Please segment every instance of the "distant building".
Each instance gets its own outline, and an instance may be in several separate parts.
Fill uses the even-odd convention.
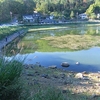
[[[41,22],[43,23],[54,24],[58,22],[53,19],[45,19]]]
[[[30,15],[24,15],[23,17],[23,21],[27,22],[31,22],[29,23],[34,22],[40,22],[42,15],[39,13],[35,13],[37,12],[34,13]]]
[[[88,17],[86,13],[81,13],[83,14],[79,14],[79,17],[82,19],[88,19]]]
[[[23,21],[30,22],[34,22],[34,19],[32,15],[24,15],[23,17]]]
[[[53,19],[54,16],[52,15],[51,14],[50,19]]]
[[[42,23],[40,24],[45,23],[49,23],[47,24],[53,23],[51,24],[56,23],[58,22],[55,20],[54,21],[54,16],[52,15],[48,16],[50,15],[45,16],[35,11],[34,12],[32,15],[25,15],[23,16],[23,20],[24,22],[35,23]]]
[[[97,16],[98,20],[100,18],[100,14],[98,12]]]

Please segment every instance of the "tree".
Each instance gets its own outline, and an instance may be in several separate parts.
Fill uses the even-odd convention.
[[[48,5],[50,5],[46,2],[42,2],[44,3],[37,3],[36,5],[36,9],[35,10],[44,14],[48,14]]]
[[[100,6],[100,0],[95,0],[95,5],[96,5]]]
[[[75,18],[73,17],[75,16],[73,11],[71,11],[70,16],[71,19]]]
[[[60,16],[66,16],[68,19],[69,17],[73,18],[75,14],[73,14],[77,12],[82,13],[84,13],[89,6],[89,9],[87,11],[88,14],[95,13],[95,14],[99,13],[100,9],[99,10],[100,6],[100,0],[0,0],[0,21],[3,21],[10,20],[10,11],[12,12],[13,16],[16,14],[21,17],[22,15],[27,14],[32,14],[34,10],[35,10],[42,13],[43,14],[48,14],[55,13],[55,15]]]
[[[89,7],[86,11],[86,12],[88,15],[89,16],[93,18],[95,18],[96,15],[94,15],[100,13],[100,0],[95,0],[95,2],[89,6]]]
[[[96,14],[95,13],[91,13],[90,18],[92,19],[96,19]]]
[[[94,4],[90,5],[90,6],[86,11],[86,12],[88,15],[89,16],[94,12],[95,4]]]

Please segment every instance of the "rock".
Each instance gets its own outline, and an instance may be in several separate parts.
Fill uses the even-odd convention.
[[[80,63],[81,62],[76,62],[76,65],[79,65]]]
[[[34,76],[34,74],[28,73],[27,72],[27,76]]]
[[[75,93],[72,93],[70,94],[75,95]]]
[[[53,75],[54,78],[58,78],[58,76],[57,75]]]
[[[54,69],[58,68],[57,67],[56,65],[51,65],[53,66],[49,66],[49,68]]]
[[[62,62],[61,65],[63,67],[69,67],[70,66],[68,62]]]
[[[85,77],[82,78],[85,80],[91,80],[89,78],[85,76]]]
[[[41,67],[41,66],[40,62],[36,62],[35,66]]]
[[[85,71],[81,72],[84,74],[88,74],[89,73]]]
[[[62,93],[67,93],[67,90],[62,90]]]
[[[26,64],[24,65],[23,65],[25,69],[28,69],[30,67]]]
[[[41,74],[37,71],[35,71],[34,73],[35,75],[39,75]]]
[[[32,64],[30,64],[30,68],[34,69],[32,68],[34,68],[34,65]]]
[[[83,74],[81,73],[77,73],[75,76],[75,78],[83,79]]]
[[[69,85],[73,83],[72,81],[68,80],[69,81],[64,81],[63,84],[65,85]]]
[[[37,71],[33,72],[36,73],[40,73]]]
[[[97,83],[94,85],[99,86],[100,86],[100,83]]]
[[[64,81],[63,84],[66,85],[69,83],[66,81]]]
[[[66,75],[64,74],[60,74],[61,79],[62,78],[65,78]]]
[[[50,77],[46,74],[42,74],[41,77],[45,78],[49,78]]]
[[[88,84],[94,84],[92,82],[88,82]]]

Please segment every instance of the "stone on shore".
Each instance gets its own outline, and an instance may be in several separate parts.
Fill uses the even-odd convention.
[[[58,68],[57,67],[56,65],[51,65],[53,66],[49,66],[49,68],[54,69]]]
[[[61,65],[63,67],[69,67],[70,66],[68,62],[62,62]]]
[[[76,65],[79,65],[80,63],[81,62],[76,62]]]
[[[75,78],[83,79],[83,74],[81,73],[77,73],[75,76]]]

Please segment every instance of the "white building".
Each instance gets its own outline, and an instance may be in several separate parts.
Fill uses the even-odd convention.
[[[79,17],[82,19],[88,19],[88,17],[86,13],[81,13],[83,14],[79,14]]]
[[[52,16],[51,14],[50,19],[53,19],[53,15]]]
[[[98,18],[100,18],[100,14],[98,12],[97,17]]]
[[[34,22],[34,19],[32,15],[26,15],[24,16],[23,17],[23,21],[32,22]]]

